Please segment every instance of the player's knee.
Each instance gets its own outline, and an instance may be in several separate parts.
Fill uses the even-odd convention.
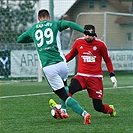
[[[75,85],[71,84],[69,86],[69,93],[67,94],[71,95],[69,94],[73,95],[74,93],[74,86]]]
[[[72,80],[69,86],[69,93],[72,95],[78,91],[82,90],[82,88],[78,80],[76,79],[72,79]]]
[[[53,92],[57,95],[65,102],[68,97],[68,96],[64,87],[62,88]]]

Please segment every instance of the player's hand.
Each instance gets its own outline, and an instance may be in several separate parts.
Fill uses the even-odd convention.
[[[117,88],[117,80],[116,80],[114,72],[111,72],[110,75],[111,82],[113,83],[113,88]]]
[[[116,76],[114,76],[110,77],[110,78],[113,84],[113,88],[117,88],[117,81],[115,77]]]

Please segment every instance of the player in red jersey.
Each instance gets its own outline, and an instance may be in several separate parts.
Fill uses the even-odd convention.
[[[113,84],[113,87],[116,88],[117,86],[117,80],[116,80],[113,68],[112,62],[108,53],[107,47],[104,42],[97,38],[97,36],[95,32],[95,27],[92,25],[85,25],[84,28],[85,29],[87,33],[84,33],[84,37],[79,38],[75,41],[73,46],[70,52],[65,56],[67,62],[71,60],[77,55],[78,55],[78,67],[77,74],[73,77],[69,86],[69,95],[71,96],[75,93],[82,90],[87,89],[88,93],[88,94],[92,99],[93,105],[95,110],[99,112],[102,112],[106,114],[110,114],[110,116],[115,116],[116,114],[115,110],[113,105],[110,105],[103,103],[102,99],[103,97],[103,81],[102,63],[102,59],[104,59],[106,66],[110,75],[110,78]]]

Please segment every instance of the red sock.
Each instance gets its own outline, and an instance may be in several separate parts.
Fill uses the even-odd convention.
[[[110,105],[106,104],[102,104],[104,105],[104,108],[103,113],[109,114],[113,113],[113,109],[108,106]]]
[[[70,93],[68,93],[68,96],[72,97],[72,94]]]

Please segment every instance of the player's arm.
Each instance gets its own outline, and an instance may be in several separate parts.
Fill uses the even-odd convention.
[[[29,43],[34,42],[30,35],[30,30],[29,30],[25,32],[18,37],[17,40],[18,43]]]
[[[101,54],[102,52],[102,56],[105,62],[107,68],[110,75],[111,82],[113,83],[113,88],[117,88],[117,80],[116,80],[114,71],[112,62],[108,52],[108,50],[105,44],[103,46],[102,44],[101,52],[102,50]]]
[[[69,53],[65,56],[66,60],[66,62],[68,62],[74,58],[78,53],[77,47],[77,43],[75,42],[72,48]]]
[[[68,28],[70,28],[78,31],[84,33],[86,31],[78,24],[70,21],[64,20],[59,21],[60,25],[59,23],[60,27],[60,31],[64,30]]]
[[[100,49],[101,56],[102,56],[104,60],[109,73],[114,72],[113,66],[110,56],[108,52],[108,50],[105,44],[104,43],[99,46],[101,46]]]

